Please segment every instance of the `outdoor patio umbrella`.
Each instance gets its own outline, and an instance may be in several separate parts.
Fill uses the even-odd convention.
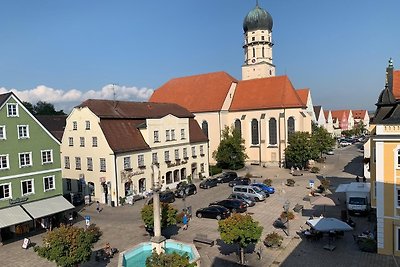
[[[324,208],[324,215],[325,213],[325,207],[328,206],[336,206],[337,203],[332,199],[328,197],[324,196],[319,196],[309,200],[311,204],[311,205],[316,206],[323,206]]]
[[[307,220],[307,224],[316,230],[321,232],[342,231],[350,231],[354,229],[346,223],[342,221],[335,218],[331,218],[323,217],[322,218],[318,218]]]
[[[329,232],[329,233],[333,231],[350,231],[354,229],[346,223],[335,218],[329,218],[321,217],[319,218],[307,220],[307,224],[314,229],[321,232]],[[327,249],[331,251],[335,249],[335,245],[331,245],[331,238],[329,237],[328,241],[328,245],[324,245],[324,249]]]

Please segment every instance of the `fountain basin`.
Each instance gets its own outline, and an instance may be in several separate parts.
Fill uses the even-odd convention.
[[[146,259],[151,255],[152,251],[152,242],[143,242],[131,248],[120,253],[119,258],[118,267],[145,267]],[[170,254],[175,252],[181,255],[187,253],[189,257],[189,263],[195,263],[200,267],[200,256],[195,246],[192,244],[185,243],[170,239],[167,239],[164,243],[164,247],[165,253]]]

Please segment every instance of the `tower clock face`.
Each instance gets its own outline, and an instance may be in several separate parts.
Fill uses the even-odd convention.
[[[255,63],[256,60],[254,59],[252,59],[252,63]]]

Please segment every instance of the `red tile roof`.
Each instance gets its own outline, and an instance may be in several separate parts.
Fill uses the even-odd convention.
[[[365,110],[352,110],[353,118],[355,119],[359,119],[363,120],[365,118],[367,111]]]
[[[145,122],[145,120],[136,120],[114,119],[101,119],[100,124],[102,130],[106,138],[108,143],[113,151],[118,153],[130,151],[146,150],[150,149],[150,148],[144,139],[137,126],[140,124]]]
[[[191,76],[172,79],[157,89],[149,99],[150,102],[167,103],[175,103],[184,107],[193,112],[198,112],[217,111],[221,110],[223,104],[226,96],[233,82],[237,82],[237,80],[225,72],[216,72],[212,73]]]
[[[166,103],[132,102],[124,101],[98,100],[88,99],[77,107],[87,107],[100,118],[100,126],[112,150],[117,153],[132,151],[149,150],[150,148],[144,139],[138,128],[146,124],[146,119],[153,118],[161,118],[170,114],[180,118],[189,118],[189,142],[207,142],[208,140],[198,124],[194,119],[194,115],[184,108],[176,104]]]
[[[333,118],[338,118],[336,119],[342,120],[343,116],[346,120],[347,119],[349,114],[349,110],[333,110],[331,111],[332,117]]]
[[[106,100],[92,99],[88,99],[79,105],[78,107],[87,107],[96,115],[101,118],[119,118],[132,119],[155,118],[161,118],[167,115],[171,114],[175,116],[180,118],[185,117],[194,117],[194,115],[186,109],[176,104],[172,103],[158,103],[142,102],[120,101]]]
[[[65,128],[66,123],[67,115],[37,115],[35,116],[39,121],[57,140],[61,142],[62,138]]]
[[[203,142],[207,142],[208,140],[208,139],[200,127],[198,123],[194,118],[190,118],[189,121],[189,133],[190,143]]]
[[[400,70],[394,70],[393,75],[393,93],[396,99],[400,99]]]
[[[266,109],[277,108],[286,108],[301,107],[305,108],[305,104],[301,100],[299,96],[287,76],[277,76],[273,77],[256,79],[241,81],[238,83],[230,109],[232,111]]]
[[[309,88],[305,88],[303,89],[297,89],[296,91],[304,105],[307,105],[307,101],[310,94],[310,90]]]

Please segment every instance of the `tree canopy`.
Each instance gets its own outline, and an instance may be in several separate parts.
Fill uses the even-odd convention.
[[[312,144],[320,154],[322,157],[322,153],[331,150],[335,144],[335,140],[332,136],[324,127],[320,126],[314,126],[311,138],[312,138]]]
[[[50,261],[54,261],[58,266],[67,267],[72,267],[76,265],[90,260],[93,244],[98,240],[99,234],[99,230],[93,231],[86,230],[73,226],[62,225],[58,228],[55,228],[54,230],[47,233],[43,238],[43,247],[37,246],[33,249],[38,253],[38,255]]]
[[[163,253],[163,252],[159,254],[155,251],[153,251],[151,255],[146,260],[146,267],[161,267],[159,266],[166,267],[194,267],[197,265],[194,263],[190,264],[189,261],[189,257],[186,252],[184,255],[180,255],[175,252],[170,254]]]
[[[241,260],[243,263],[243,248],[245,248],[249,245],[253,243],[257,243],[261,236],[263,228],[257,221],[254,221],[252,217],[248,214],[244,215],[236,213],[226,219],[222,220],[218,222],[218,229],[220,233],[221,239],[227,244],[237,244],[240,246],[241,254]]]
[[[34,115],[66,115],[63,110],[56,111],[54,105],[50,103],[48,103],[44,101],[39,101],[34,105],[33,105],[29,102],[23,102],[23,105]]]
[[[178,210],[173,207],[172,205],[165,203],[161,203],[161,227],[166,227],[172,225],[176,225],[177,221],[176,219]],[[146,205],[142,208],[141,212],[141,216],[144,223],[148,228],[153,228],[154,222],[153,210],[153,206],[151,203],[150,205]]]
[[[231,127],[226,126],[222,131],[222,139],[216,151],[213,152],[213,157],[217,162],[217,166],[224,169],[230,169],[234,170],[239,169],[244,167],[245,161],[248,157],[245,151],[244,140],[241,136],[241,132],[233,127],[229,128]]]
[[[319,154],[317,148],[313,144],[310,133],[306,132],[293,132],[289,137],[288,143],[290,143],[285,150],[285,156],[287,164],[290,165],[305,166],[306,162],[310,159],[314,159],[318,158]]]

